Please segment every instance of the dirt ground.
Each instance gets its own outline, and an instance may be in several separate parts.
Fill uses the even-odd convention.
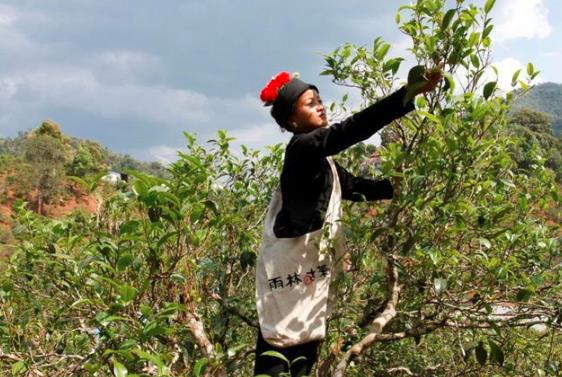
[[[52,218],[62,218],[76,210],[81,209],[88,213],[94,213],[96,209],[96,199],[92,196],[87,194],[77,186],[73,186],[69,192],[71,192],[66,199],[60,199],[58,202],[44,206],[45,216]],[[12,205],[18,198],[9,190],[3,193],[0,199],[0,272],[5,268],[5,262],[10,256],[14,248],[13,243],[14,241],[11,232],[13,225],[12,217],[13,213]],[[4,177],[0,174],[0,186],[2,186]],[[29,207],[33,210],[33,204]]]

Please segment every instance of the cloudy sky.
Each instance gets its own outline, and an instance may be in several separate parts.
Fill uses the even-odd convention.
[[[287,140],[289,136],[279,131],[258,99],[259,91],[271,76],[281,70],[300,72],[304,80],[318,84],[325,101],[339,100],[345,91],[318,74],[323,68],[323,55],[346,42],[369,46],[378,35],[394,46],[391,54],[402,55],[409,44],[394,24],[395,9],[408,1],[366,0],[281,1],[263,0],[63,0],[0,0],[0,137],[15,136],[17,132],[38,126],[43,118],[53,119],[61,125],[64,132],[77,137],[95,140],[118,152],[127,153],[144,160],[170,161],[184,144],[182,131],[195,132],[202,141],[212,138],[218,129],[226,129],[242,143],[254,147]],[[542,71],[540,81],[562,82],[562,14],[557,7],[559,0],[497,0],[493,15],[496,25],[494,32],[494,59],[501,72],[510,77],[513,71],[531,61]]]

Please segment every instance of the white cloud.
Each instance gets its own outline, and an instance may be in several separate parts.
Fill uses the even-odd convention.
[[[168,165],[173,162],[177,160],[177,153],[180,148],[164,145],[157,146],[149,147],[148,151],[150,156],[157,161],[165,165]]]
[[[0,99],[0,107],[8,108],[12,104],[24,104],[29,107],[42,108],[56,107],[82,111],[110,118],[130,117],[167,125],[178,125],[196,121],[206,121],[209,116],[207,109],[209,100],[205,95],[185,89],[174,89],[170,88],[135,84],[113,85],[100,82],[91,71],[79,68],[58,66],[29,72],[20,73],[0,78]],[[12,103],[6,103],[6,99]]]
[[[512,77],[516,70],[521,69],[523,74],[525,72],[523,64],[519,61],[513,58],[507,58],[497,62],[495,62],[491,65],[495,66],[498,70],[498,88],[504,91],[508,91],[512,89],[511,84]],[[484,76],[484,81],[490,81],[495,78],[494,73],[490,70],[488,70],[487,75]],[[524,78],[522,74],[520,74],[520,78]]]
[[[266,146],[272,145],[282,142],[287,142],[291,134],[281,132],[279,127],[273,122],[243,128],[239,128],[227,131],[227,135],[236,139],[230,142],[232,150],[235,154],[241,154],[239,147],[243,145],[249,148],[264,151]],[[184,145],[175,146],[169,145],[158,145],[149,148],[148,153],[151,160],[156,160],[166,165],[170,164],[178,159],[177,152],[185,149]],[[210,146],[205,141],[216,138],[216,131],[208,132],[201,136],[196,138],[201,145]]]
[[[523,38],[529,39],[540,38],[544,38],[550,35],[552,30],[548,20],[548,9],[544,3],[544,0],[510,0],[501,2],[498,6],[497,15],[496,17],[497,21],[493,36],[496,41],[500,42],[512,39]]]
[[[499,91],[505,93],[513,90],[520,86],[512,87],[511,83],[513,75],[517,70],[522,70],[521,71],[517,79],[525,81],[529,78],[526,72],[526,66],[527,65],[512,57],[508,57],[491,63],[490,67],[487,68],[478,82],[478,86],[475,92],[481,96],[484,85],[489,82],[493,82],[497,81],[497,87]],[[461,66],[457,70],[454,76],[457,86],[456,84],[455,94],[462,94],[468,83],[467,70]],[[533,83],[537,84],[545,81],[539,76],[533,80]],[[496,68],[498,73],[496,74],[493,69],[492,66]]]
[[[24,62],[36,62],[43,61],[50,51],[49,46],[37,42],[28,37],[19,27],[22,23],[26,23],[36,25],[48,22],[48,17],[42,13],[34,12],[23,12],[14,7],[0,4],[0,52],[3,57],[10,57],[0,61],[0,66],[4,67],[10,65],[20,65]]]
[[[551,58],[558,58],[562,57],[562,51],[550,51],[545,53],[544,52],[544,56]]]
[[[0,103],[3,101],[7,101],[13,97],[17,92],[17,85],[14,79],[4,78],[4,79],[0,79]]]
[[[496,68],[498,73],[497,75],[491,67],[488,67],[484,74],[479,80],[479,88],[476,92],[482,93],[482,88],[486,83],[496,81],[497,79],[497,86],[500,92],[506,93],[518,87],[518,84],[515,88],[511,86],[511,83],[513,75],[517,70],[521,70],[518,79],[525,81],[529,78],[526,72],[526,65],[513,57],[510,57],[494,62],[490,65]],[[457,71],[455,78],[458,84],[455,90],[456,94],[461,94],[467,82],[467,70],[461,67]],[[539,76],[533,80],[533,83],[537,84],[545,81]]]
[[[400,37],[395,41],[391,43],[391,49],[389,55],[406,58],[412,55],[408,49],[412,48],[412,38],[403,34],[400,34]]]
[[[266,124],[262,124],[247,128],[238,128],[228,132],[229,135],[235,138],[237,144],[249,145],[264,144],[264,143],[271,144],[278,142],[272,140],[279,140],[282,133],[279,127],[272,121],[272,122]]]
[[[0,4],[0,51],[11,59],[1,63],[0,82],[0,112],[11,114],[11,122],[29,124],[30,117],[38,117],[33,122],[37,122],[55,109],[60,109],[85,112],[101,117],[133,123],[137,120],[146,123],[155,123],[159,126],[181,129],[189,124],[209,121],[215,102],[203,94],[184,88],[173,88],[162,85],[149,85],[142,83],[142,76],[160,70],[161,62],[160,57],[140,51],[114,49],[86,55],[61,63],[60,58],[66,53],[60,51],[60,46],[41,43],[29,37],[21,28],[24,24],[37,23],[44,24],[50,22],[46,14],[24,11],[15,7]],[[0,128],[9,129],[15,127],[5,121],[0,122]]]
[[[18,16],[16,10],[12,7],[5,5],[1,5],[0,3],[0,25],[12,25],[18,18]]]
[[[159,85],[148,85],[132,81],[121,83],[108,82],[100,79],[93,68],[57,65],[25,70],[0,77],[0,113],[9,113],[12,119],[0,119],[0,130],[13,133],[14,125],[26,124],[29,128],[56,110],[88,113],[101,119],[95,124],[97,129],[90,134],[106,133],[111,130],[120,134],[153,134],[153,149],[137,150],[136,156],[150,155],[165,163],[174,160],[176,148],[169,145],[171,135],[177,135],[177,139],[183,140],[182,130],[207,136],[204,141],[214,137],[218,129],[237,129],[228,132],[238,139],[233,146],[244,144],[254,149],[282,141],[278,128],[255,95],[248,94],[240,98],[213,97],[185,88],[172,88]],[[161,147],[158,143],[168,145],[168,149]],[[251,127],[259,122],[262,126]]]
[[[21,54],[21,51],[30,51],[37,47],[28,37],[17,29],[14,25],[14,22],[18,19],[14,13],[2,13],[2,9],[0,9],[0,50],[4,56],[14,56],[11,54],[16,53]]]
[[[397,77],[399,78],[398,84],[402,84],[406,82],[408,73],[410,69],[414,66],[418,64],[415,57],[409,49],[412,48],[412,41],[411,37],[401,34],[400,38],[392,44],[391,52],[393,53],[393,56],[400,57],[404,58],[397,73]]]
[[[518,80],[525,80],[528,78],[526,72],[526,64],[522,63],[516,59],[510,57],[491,64],[498,69],[498,88],[504,91],[510,91],[514,89],[511,85],[512,78],[515,71],[521,69]],[[488,78],[490,82],[492,80],[496,77],[490,69],[484,77],[484,79]],[[539,83],[543,82],[539,75],[534,81],[534,83]]]
[[[232,130],[228,130],[228,135],[237,139],[230,143],[232,151],[237,155],[241,156],[241,146],[243,145],[249,149],[258,150],[265,153],[267,147],[275,144],[288,142],[292,134],[287,132],[282,132],[276,123],[272,120],[271,122],[259,124],[243,128],[237,128]],[[216,133],[208,134],[208,135],[204,140],[212,139],[216,137]]]
[[[87,60],[92,62],[93,68],[96,74],[109,80],[115,82],[133,81],[141,75],[154,72],[161,68],[161,60],[158,56],[140,51],[118,50],[109,50],[96,55],[92,58],[88,57]]]

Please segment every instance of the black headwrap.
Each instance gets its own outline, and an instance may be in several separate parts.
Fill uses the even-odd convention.
[[[293,78],[279,90],[278,95],[274,102],[271,111],[272,116],[281,127],[291,130],[291,128],[288,124],[288,120],[293,110],[294,105],[302,93],[309,89],[312,89],[318,92],[318,90],[316,86],[306,83],[297,78]]]

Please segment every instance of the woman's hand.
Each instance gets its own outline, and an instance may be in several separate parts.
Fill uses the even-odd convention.
[[[415,91],[414,90],[414,95],[422,94],[423,93],[433,91],[437,86],[442,79],[443,79],[442,64],[432,69],[427,69],[425,73],[425,84]]]
[[[441,64],[436,67],[431,69],[428,69],[421,65],[415,66],[409,71],[407,84],[406,86],[407,92],[404,101],[404,105],[413,99],[416,95],[432,91],[435,89],[444,76],[442,71],[443,65]]]

